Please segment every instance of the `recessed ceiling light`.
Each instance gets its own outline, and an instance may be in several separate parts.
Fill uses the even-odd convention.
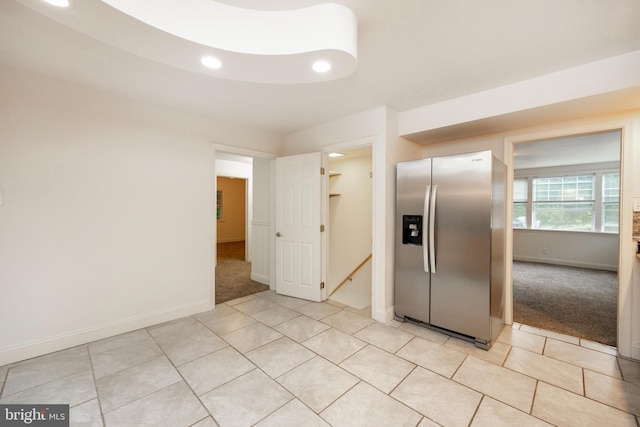
[[[323,73],[327,72],[331,69],[331,65],[330,63],[326,61],[320,60],[321,61],[316,61],[312,66],[313,70],[319,73]]]
[[[345,155],[343,153],[333,152],[331,154],[330,152],[328,156],[333,158],[337,157],[341,157]]]
[[[43,0],[47,3],[57,7],[69,7],[70,3],[69,4],[69,0]]]
[[[221,68],[222,64],[220,60],[212,56],[204,56],[206,57],[202,57],[201,61],[203,65],[209,68],[213,69],[217,69]]]

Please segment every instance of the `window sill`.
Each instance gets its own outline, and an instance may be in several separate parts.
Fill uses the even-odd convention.
[[[517,228],[513,228],[513,231],[533,232],[554,233],[579,234],[584,234],[600,236],[617,236],[620,234],[617,232],[604,232],[588,231],[566,230],[541,229]]]

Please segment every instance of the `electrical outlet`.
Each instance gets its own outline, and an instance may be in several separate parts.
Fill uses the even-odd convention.
[[[542,252],[544,253],[542,254],[549,254],[549,249],[547,248],[543,248]]]
[[[636,212],[640,212],[640,197],[635,197],[633,200],[633,211]]]

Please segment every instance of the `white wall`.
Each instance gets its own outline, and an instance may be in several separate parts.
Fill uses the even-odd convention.
[[[251,163],[242,162],[227,160],[219,159],[215,159],[215,166],[216,176],[221,177],[229,177],[245,179],[252,179],[252,174],[253,168]]]
[[[253,171],[252,173],[254,177],[253,190],[253,200],[254,202],[253,217],[255,221],[269,222],[270,216],[271,194],[270,189],[271,159],[255,158],[253,161]]]
[[[487,136],[477,137],[466,139],[446,142],[442,143],[425,145],[422,152],[422,157],[431,157],[453,155],[480,151],[491,150],[493,155],[500,160],[504,162],[504,141],[502,135],[489,135]]]
[[[584,232],[568,232],[556,230],[529,230],[513,229],[513,259],[518,261],[537,262],[614,271],[618,269],[619,251],[617,234],[594,233]]]
[[[374,139],[378,138],[384,142],[386,129],[386,107],[381,107],[363,112],[285,135],[283,139],[283,148],[282,155],[291,155],[322,151],[328,151],[327,147],[344,144],[346,148],[352,148],[349,143],[355,141],[356,147],[368,143],[375,143]]]
[[[348,282],[341,287],[332,295],[330,299],[347,305],[359,310],[370,307],[372,299],[372,263],[370,258],[359,270],[350,277]]]
[[[468,124],[478,120],[505,115],[516,112],[527,112],[539,107],[551,105],[586,97],[618,91],[629,88],[637,87],[640,83],[640,50],[631,52],[533,78],[480,92],[403,112],[400,116],[399,135],[407,135],[464,123]],[[567,120],[562,118],[550,117],[551,120]],[[558,114],[567,114],[560,110]]]
[[[0,212],[0,365],[209,309],[213,306],[214,151],[212,141],[231,142],[238,136],[246,146],[277,147],[275,136],[231,127],[205,118],[195,117],[13,69],[0,69],[0,187],[5,193]]]

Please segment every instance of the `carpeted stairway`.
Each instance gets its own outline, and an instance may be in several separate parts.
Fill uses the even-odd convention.
[[[259,292],[269,289],[268,285],[259,283],[250,279],[251,269],[251,264],[244,261],[245,247],[245,242],[217,243],[217,264],[215,276],[215,303],[217,304],[237,298]]]
[[[566,334],[613,346],[617,344],[617,296],[618,288],[616,272],[523,262],[513,262],[513,287],[514,321],[531,326]]]

